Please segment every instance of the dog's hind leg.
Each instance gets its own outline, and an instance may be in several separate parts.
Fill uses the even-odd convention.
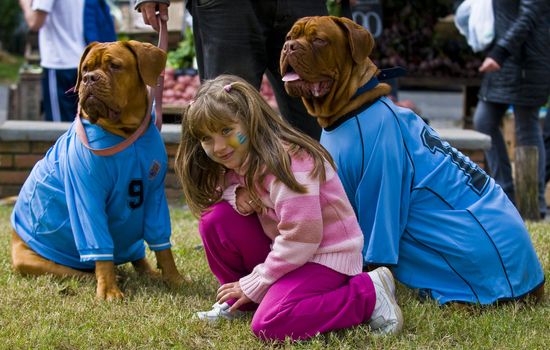
[[[13,269],[17,272],[23,275],[32,275],[36,276],[45,274],[49,274],[60,277],[81,277],[91,278],[95,277],[92,273],[88,273],[58,264],[42,257],[29,248],[27,244],[23,242],[17,233],[12,230],[11,252]]]

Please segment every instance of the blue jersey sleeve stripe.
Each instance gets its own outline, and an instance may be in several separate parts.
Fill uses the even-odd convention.
[[[113,254],[88,254],[86,255],[81,255],[81,260],[99,259],[103,259],[108,258],[111,260],[114,258]]]
[[[167,243],[157,244],[149,244],[149,248],[152,249],[156,249],[158,250],[160,248],[169,248],[171,247],[171,243],[169,242],[165,242]]]

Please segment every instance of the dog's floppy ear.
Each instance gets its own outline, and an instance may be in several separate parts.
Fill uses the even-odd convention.
[[[91,42],[85,49],[80,59],[77,76],[77,80],[74,88],[74,92],[78,93],[79,85],[81,81],[82,77],[82,72],[81,74],[82,69],[82,65],[86,57],[91,49],[98,44],[100,43],[96,42]]]
[[[153,87],[156,85],[157,79],[160,74],[165,67],[167,56],[165,52],[154,45],[133,40],[123,42],[129,49],[134,53],[136,57],[139,73],[143,81],[148,85]]]
[[[363,62],[371,53],[374,46],[374,39],[369,31],[360,25],[345,17],[331,17],[333,21],[341,27],[347,34],[353,60],[357,63]]]

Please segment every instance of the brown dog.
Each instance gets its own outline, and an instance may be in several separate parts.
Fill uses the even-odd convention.
[[[353,98],[358,88],[362,86],[378,73],[378,69],[368,57],[374,46],[374,40],[370,33],[361,26],[346,18],[327,16],[319,17],[306,17],[297,21],[289,32],[281,54],[280,67],[286,90],[291,96],[300,97],[306,107],[309,114],[316,117],[321,127],[325,127],[331,124],[343,115],[355,110],[367,102],[389,93],[390,89],[389,85],[382,83],[366,93]]]
[[[423,297],[430,296],[440,303],[457,302],[489,304],[505,300],[517,300],[531,295],[540,301],[544,290],[544,273],[521,217],[502,189],[476,164],[447,143],[413,111],[398,106],[385,96],[390,92],[390,86],[381,82],[389,71],[380,71],[368,57],[374,45],[373,36],[365,29],[347,18],[327,17],[305,17],[297,21],[289,32],[281,54],[280,67],[287,92],[294,96],[300,96],[308,111],[324,129],[320,141],[335,160],[337,170],[364,234],[363,258],[366,265],[393,265],[392,271],[400,282],[421,291]]]
[[[138,273],[159,277],[174,286],[181,286],[183,279],[176,267],[170,248],[170,225],[164,189],[164,178],[167,162],[164,145],[156,127],[151,123],[143,134],[128,148],[112,156],[97,156],[84,147],[75,132],[75,122],[68,132],[60,137],[44,159],[37,163],[22,189],[14,209],[12,224],[15,229],[12,235],[12,257],[14,270],[26,275],[52,274],[56,276],[91,276],[94,269],[97,282],[97,298],[110,300],[123,298],[123,294],[116,283],[115,264],[131,262]],[[112,146],[136,131],[146,116],[149,104],[147,85],[154,86],[165,64],[166,54],[155,46],[135,41],[90,44],[82,55],[76,87],[79,94],[80,113],[89,123],[83,122],[92,148],[102,148]],[[162,275],[153,270],[146,260],[143,239],[154,252]]]

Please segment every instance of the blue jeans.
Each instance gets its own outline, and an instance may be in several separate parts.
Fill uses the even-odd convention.
[[[514,188],[510,161],[507,152],[504,139],[500,129],[501,123],[508,106],[507,104],[494,103],[479,100],[474,116],[474,128],[479,131],[490,136],[492,140],[491,148],[485,152],[488,167],[490,173],[497,183],[501,186],[512,202],[515,203]],[[546,158],[541,126],[539,120],[539,106],[515,106],[514,108],[514,118],[516,141],[517,146],[524,146],[529,145],[537,147],[539,154],[538,170],[539,188],[539,193],[538,197],[540,214],[544,216],[546,213],[546,204],[544,195],[545,187],[545,166]]]
[[[192,17],[198,69],[201,79],[212,79],[221,74],[231,74],[239,76],[259,89],[263,74],[266,73],[275,95],[281,113],[293,126],[318,140],[321,130],[316,120],[308,114],[300,98],[293,98],[286,93],[279,70],[280,53],[288,32],[296,20],[305,16],[327,15],[325,0],[192,0],[189,7]]]

